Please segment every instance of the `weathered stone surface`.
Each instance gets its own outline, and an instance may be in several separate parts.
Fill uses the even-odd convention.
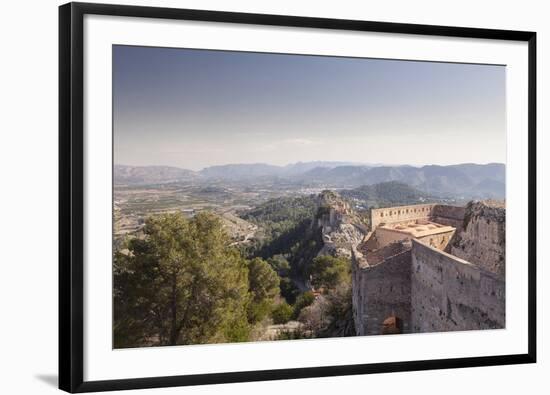
[[[465,216],[465,207],[452,206],[448,205],[441,205],[439,204],[434,206],[432,210],[431,217],[433,221],[442,224],[451,226],[455,228],[459,231],[462,229],[464,216]]]
[[[373,231],[379,224],[387,223],[391,223],[407,221],[428,218],[430,217],[435,204],[424,204],[420,205],[414,205],[393,207],[377,209],[371,209],[371,226]]]
[[[371,210],[373,229],[357,248],[352,249],[352,294],[355,325],[358,336],[388,333],[383,321],[391,317],[401,324],[399,329],[402,333],[505,328],[505,286],[504,277],[505,255],[505,210],[503,204],[492,202],[476,202],[469,204],[466,208],[443,205],[429,205],[407,206]],[[446,232],[406,232],[409,226],[433,223],[451,227],[452,231]],[[405,248],[406,243],[412,243],[412,247]]]
[[[478,202],[472,202],[467,205],[463,221],[464,225],[461,232],[457,232],[449,244],[447,252],[475,264],[484,269],[503,277],[505,274],[505,250],[506,242],[505,238],[506,216],[506,211],[503,205],[493,201],[482,201]]]
[[[422,332],[464,330],[504,328],[505,324],[505,304],[504,281],[493,274],[475,265],[414,240],[412,250],[411,323],[413,332]]]
[[[360,335],[375,335],[381,333],[384,320],[391,316],[395,316],[402,320],[402,333],[410,333],[411,283],[411,258],[410,244],[407,248],[402,245],[398,248],[402,251],[386,259],[383,264],[364,267],[353,265],[352,272],[352,301],[354,310],[356,333]]]
[[[368,229],[361,222],[359,218],[351,208],[347,202],[334,192],[330,191],[324,191],[318,196],[317,226],[321,228],[323,245],[319,255],[326,255],[339,256],[351,258],[351,250],[356,246],[362,242]]]

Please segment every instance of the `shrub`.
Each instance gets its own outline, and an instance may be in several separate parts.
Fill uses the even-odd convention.
[[[315,298],[314,294],[310,291],[307,291],[297,297],[294,307],[292,318],[295,319],[298,317],[302,309],[310,305],[314,302]]]
[[[295,328],[297,329],[289,330],[284,330],[279,333],[277,337],[277,340],[291,340],[304,339],[308,339],[312,338],[312,336],[311,332],[305,330],[300,328]]]
[[[288,322],[292,317],[293,311],[292,307],[285,302],[283,300],[283,302],[279,304],[273,309],[272,313],[272,317],[274,324],[284,324]]]
[[[291,304],[295,303],[298,293],[299,295],[299,290],[294,284],[290,278],[286,277],[282,277],[280,280],[280,291],[281,295],[285,298],[287,302]]]

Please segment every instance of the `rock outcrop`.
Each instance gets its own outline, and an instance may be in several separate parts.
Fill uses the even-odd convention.
[[[367,232],[367,228],[350,206],[348,202],[335,192],[331,191],[323,191],[318,197],[318,208],[314,225],[321,228],[323,246],[318,255],[330,255],[351,258],[353,249],[363,241]]]
[[[503,202],[493,201],[478,201],[476,202],[471,202],[467,205],[464,217],[462,230],[457,232],[447,247],[447,252],[455,256],[475,264],[488,271],[503,277],[505,274],[505,243],[506,210]]]

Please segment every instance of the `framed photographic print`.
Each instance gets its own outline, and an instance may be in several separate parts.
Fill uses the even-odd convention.
[[[60,208],[59,382],[61,390],[80,392],[526,363],[536,361],[536,157],[536,34],[529,32],[100,4],[70,3],[59,8]]]

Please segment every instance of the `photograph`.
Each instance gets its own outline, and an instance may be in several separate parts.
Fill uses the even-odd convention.
[[[419,336],[432,332],[506,330],[506,178],[507,148],[506,65],[168,47],[113,44],[112,49],[112,280],[112,341],[113,349],[271,341],[291,341],[358,336],[401,335]]]

